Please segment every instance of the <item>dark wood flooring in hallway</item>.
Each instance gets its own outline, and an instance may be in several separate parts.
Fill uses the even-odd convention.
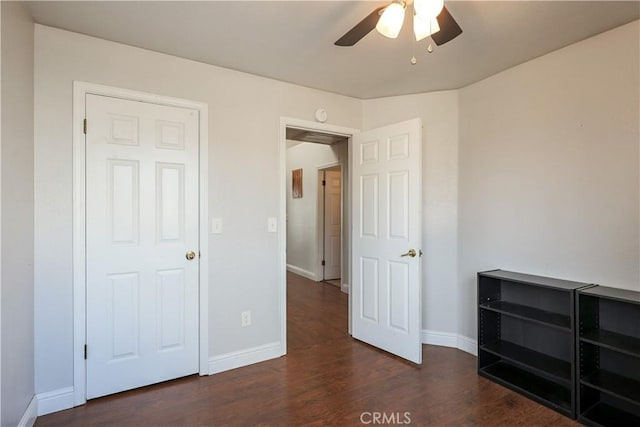
[[[83,406],[37,418],[36,426],[270,426],[357,426],[372,425],[374,413],[383,413],[401,423],[419,426],[572,426],[577,424],[553,411],[476,375],[476,357],[455,349],[423,345],[423,366],[416,366],[353,339],[347,333],[347,296],[330,284],[313,282],[299,276],[288,274],[288,354],[284,357],[206,377],[193,376],[93,400]]]

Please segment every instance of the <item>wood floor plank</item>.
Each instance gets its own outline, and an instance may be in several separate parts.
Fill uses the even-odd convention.
[[[314,282],[289,272],[287,290],[288,354],[284,357],[206,377],[192,376],[89,401],[86,405],[37,418],[35,426],[39,427],[60,426],[356,426],[362,426],[361,417],[363,413],[384,412],[401,418],[407,412],[413,426],[574,426],[578,424],[557,413],[477,375],[475,357],[455,349],[423,345],[423,366],[417,366],[353,339],[348,335],[347,296],[334,286]],[[364,421],[370,421],[371,417],[365,414]]]

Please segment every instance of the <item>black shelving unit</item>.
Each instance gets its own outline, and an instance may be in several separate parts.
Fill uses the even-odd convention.
[[[483,376],[520,393],[567,416],[575,418],[576,409],[575,312],[575,291],[593,285],[582,283],[499,270],[478,273],[478,373]]]
[[[640,292],[598,286],[578,291],[577,311],[578,321],[577,347],[579,352],[579,383],[578,420],[584,424],[596,426],[613,426],[640,425]]]

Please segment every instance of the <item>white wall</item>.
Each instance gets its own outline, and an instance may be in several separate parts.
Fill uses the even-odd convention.
[[[287,188],[287,265],[294,268],[289,269],[314,280],[323,280],[317,275],[318,245],[318,168],[340,161],[347,163],[347,143],[343,142],[332,146],[314,143],[300,143],[287,149]],[[294,199],[292,195],[291,176],[292,170],[303,168],[303,197]]]
[[[468,337],[476,337],[476,271],[499,268],[639,290],[639,181],[640,27],[637,21],[523,64],[460,90],[459,236],[460,332]]]
[[[429,331],[453,334],[457,332],[457,210],[458,106],[458,96],[455,90],[422,94],[374,99],[363,101],[363,129],[365,130],[413,118],[420,117],[423,122],[423,214],[423,253],[422,261],[423,273],[423,328]]]
[[[1,414],[0,425],[5,426],[16,426],[22,418],[34,395],[34,350],[33,215],[34,202],[33,153],[34,146],[33,133],[33,76],[34,71],[33,58],[34,48],[33,23],[24,4],[16,2],[1,2],[2,110],[1,126],[2,130],[1,163],[1,266],[1,345]]]
[[[278,216],[280,203],[279,134],[281,116],[312,120],[314,111],[319,107],[326,108],[335,125],[358,128],[361,122],[361,101],[354,99],[246,74],[47,27],[35,25],[35,165],[36,204],[35,223],[36,258],[35,263],[36,309],[36,390],[40,393],[72,386],[72,243],[71,108],[72,80],[80,80],[209,103],[209,198],[210,216],[223,218],[223,234],[209,236],[210,283],[210,357],[280,341],[279,305],[278,234],[267,233],[267,216]],[[253,326],[240,328],[240,311],[252,310]]]

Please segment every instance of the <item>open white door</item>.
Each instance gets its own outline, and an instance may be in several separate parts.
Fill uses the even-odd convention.
[[[352,263],[352,333],[353,337],[418,364],[422,362],[421,327],[421,269],[420,265],[421,243],[421,157],[422,127],[420,118],[354,134],[351,160],[353,192]]]

